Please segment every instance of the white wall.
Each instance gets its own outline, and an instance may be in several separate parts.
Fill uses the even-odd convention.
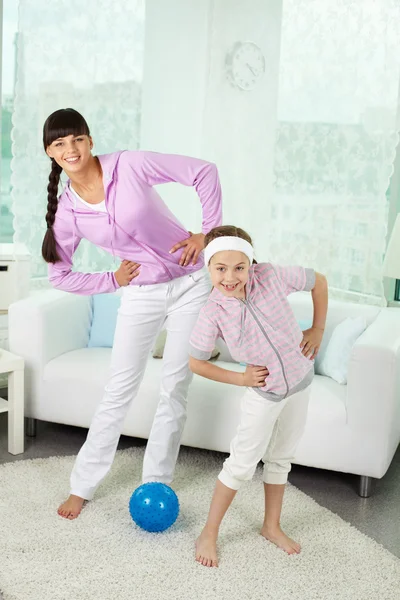
[[[141,145],[142,149],[207,158],[202,152],[202,136],[205,92],[207,83],[209,18],[210,0],[147,0],[146,6],[145,53],[142,106]],[[163,186],[159,186],[159,191],[171,209],[182,221],[186,227],[194,231],[200,231],[201,221],[201,209],[195,191],[173,184]]]
[[[209,0],[147,0],[146,5],[145,30],[145,53],[143,83],[143,99],[141,148],[200,156],[201,148],[203,111],[207,74],[207,59]]]
[[[256,240],[256,254],[262,261],[267,259],[268,245],[264,243],[266,239],[271,206],[275,137],[277,122],[277,110],[282,4],[281,0],[254,0],[247,2],[240,0],[217,0],[214,4],[210,42],[211,59],[206,101],[206,112],[203,142],[204,153],[210,156],[219,166],[224,195],[224,223],[244,227]],[[226,57],[235,43],[249,41],[257,44],[265,57],[266,71],[251,91],[243,91],[229,82],[225,66]]]
[[[224,200],[224,222],[247,227],[259,241],[265,236],[263,226],[268,217],[272,185],[273,153],[276,127],[281,16],[281,0],[254,0],[247,2],[240,0],[147,0],[146,12],[145,55],[143,87],[141,147],[145,149],[186,154],[215,161],[220,171]],[[255,41],[263,51],[267,63],[266,73],[254,90],[246,92],[234,87],[228,80],[224,60],[236,41]],[[199,232],[201,220],[200,206],[193,191],[170,184],[159,190],[170,207],[189,229]]]

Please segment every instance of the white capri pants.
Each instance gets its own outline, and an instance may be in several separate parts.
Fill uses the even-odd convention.
[[[236,435],[230,445],[230,456],[225,460],[223,468],[218,477],[223,484],[234,490],[238,490],[243,482],[251,479],[260,460],[264,462],[263,482],[270,484],[286,484],[296,450],[305,428],[311,385],[307,388],[284,399],[279,402],[275,402],[264,398],[251,388],[247,389],[242,400],[240,421]]]

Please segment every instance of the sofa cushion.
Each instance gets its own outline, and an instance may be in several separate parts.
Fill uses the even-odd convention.
[[[121,295],[113,292],[112,294],[100,294],[92,296],[93,308],[92,320],[88,348],[97,347],[112,348],[117,318],[117,313],[120,305]]]
[[[358,338],[366,330],[366,320],[364,316],[360,316],[354,319],[348,318],[335,327],[319,366],[319,373],[332,378],[340,384],[347,384],[347,379],[348,367],[351,353],[353,346]]]
[[[35,413],[36,418],[58,423],[89,427],[94,413],[103,395],[105,386],[108,380],[111,354],[111,350],[106,348],[84,348],[66,353],[50,361],[45,367],[43,377],[43,390],[40,407]],[[188,419],[182,440],[182,444],[227,452],[239,422],[241,401],[245,390],[241,387],[212,381],[195,375],[189,388],[188,401]],[[311,387],[311,392],[308,422],[316,432],[324,432],[323,424],[330,430],[338,430],[346,424],[346,387],[340,385],[328,377],[316,376]],[[130,407],[124,425],[123,434],[144,438],[148,437],[159,398],[162,370],[162,362],[149,356],[146,371],[136,399]],[[230,364],[218,361],[220,367],[242,372],[244,368],[236,363]]]
[[[65,353],[46,364],[43,376],[43,393],[41,397],[40,409],[35,412],[35,418],[89,428],[94,413],[104,393],[104,388],[109,378],[111,350],[107,348],[84,348]],[[219,383],[195,375],[189,389],[188,402],[188,418],[182,440],[183,444],[227,452],[231,440],[235,433],[239,417],[241,400],[244,391],[242,387]],[[142,438],[148,438],[156,409],[160,396],[160,388],[163,365],[162,361],[153,359],[150,354],[142,383],[137,396],[130,407],[123,428],[124,434]],[[221,367],[236,371],[243,371],[243,367],[236,363],[232,364],[220,363]],[[209,445],[203,443],[205,436],[209,441]]]
[[[352,348],[356,340],[366,328],[366,320],[365,316],[361,316],[354,319],[350,318],[345,319],[334,328],[331,334],[325,333],[323,339],[320,349],[314,361],[314,370],[317,375],[324,375],[330,377],[340,384],[346,384],[349,361]],[[312,326],[312,320],[300,320],[298,323],[302,331],[306,330]]]
[[[327,324],[321,347],[315,362],[315,373],[331,377],[342,384],[347,382],[347,371],[349,356],[349,327],[341,325],[344,321],[343,304],[330,300]],[[120,305],[121,291],[115,293],[94,295],[92,300],[93,304],[93,314],[88,347],[111,348],[113,344],[118,309]],[[303,331],[312,325],[312,305],[311,294],[292,294],[289,299],[300,327]],[[348,303],[348,317],[357,317],[362,315],[367,325],[374,320],[380,309],[376,307]],[[218,340],[212,358],[228,362],[234,362],[226,345],[222,340]],[[161,359],[165,342],[165,331],[161,331],[156,341],[153,353],[154,357]],[[350,345],[350,350],[358,336],[358,334]],[[325,355],[329,346],[328,362]],[[347,348],[346,353],[343,353],[343,348]],[[347,322],[355,319],[346,319]],[[329,344],[332,337],[333,343]]]
[[[331,299],[329,299],[328,313],[325,330],[320,349],[315,361],[315,370],[316,374],[321,374],[321,363],[324,357],[332,335],[337,326],[341,324],[345,319],[349,317],[354,319],[361,316],[365,318],[367,327],[374,321],[382,309],[378,306],[359,304]],[[311,293],[301,292],[289,295],[289,302],[298,322],[303,321],[312,320],[313,310]]]
[[[377,306],[339,301],[340,300],[329,299],[328,311],[325,331],[323,340],[321,346],[321,350],[324,350],[327,346],[334,329],[347,317],[354,318],[360,316],[364,316],[368,327],[374,321],[383,308]],[[297,321],[304,320],[311,320],[313,313],[312,297],[310,293],[304,292],[300,292],[289,295],[288,299]]]

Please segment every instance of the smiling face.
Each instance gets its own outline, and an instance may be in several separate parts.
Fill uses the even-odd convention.
[[[212,256],[209,266],[210,275],[213,286],[222,292],[225,296],[245,299],[245,288],[248,278],[250,264],[247,256],[241,252],[232,250],[221,251]]]
[[[46,152],[50,158],[53,158],[57,163],[67,174],[79,172],[86,167],[89,161],[92,157],[91,152],[93,145],[92,138],[87,135],[69,135],[65,137],[60,137],[55,140],[46,148]]]

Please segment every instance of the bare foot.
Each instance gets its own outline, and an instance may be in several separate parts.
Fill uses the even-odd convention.
[[[218,561],[216,547],[217,536],[215,534],[209,533],[204,528],[196,542],[196,561],[204,566],[209,567],[218,567]]]
[[[268,528],[264,525],[261,531],[261,535],[271,542],[275,544],[277,547],[282,549],[289,554],[299,554],[301,550],[301,546],[286,535],[279,526],[273,529]]]
[[[82,509],[85,499],[74,495],[70,495],[68,499],[62,504],[60,506],[57,511],[59,515],[70,520],[72,520],[78,517]]]

